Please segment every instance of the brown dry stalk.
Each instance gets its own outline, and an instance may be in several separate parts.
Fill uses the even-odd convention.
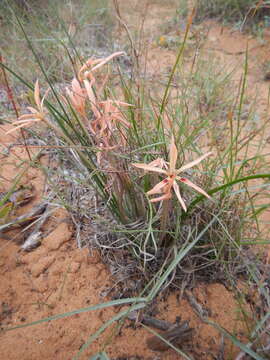
[[[8,78],[5,69],[2,65],[4,61],[2,56],[0,54],[0,60],[1,68],[4,80],[7,96],[11,103],[14,111],[16,115],[17,121],[19,118],[19,112],[17,108],[16,101],[15,103],[14,95],[10,86],[9,85]],[[27,145],[25,136],[24,131],[23,129],[20,129],[21,134],[23,139],[24,145],[25,148],[30,161],[32,161],[31,155]]]

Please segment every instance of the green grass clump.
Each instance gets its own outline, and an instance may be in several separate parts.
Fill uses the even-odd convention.
[[[37,65],[32,52],[24,41],[24,37],[16,20],[16,16],[19,16],[21,22],[36,48],[40,59],[42,61],[49,79],[53,82],[60,82],[70,77],[72,73],[72,67],[70,67],[70,62],[77,62],[82,57],[88,57],[98,53],[102,53],[108,49],[111,43],[110,30],[112,24],[109,14],[107,0],[79,0],[75,2],[63,1],[43,0],[18,2],[5,0],[0,2],[0,11],[2,18],[1,22],[2,32],[6,35],[1,37],[1,54],[4,59],[8,59],[9,63],[16,65],[17,73],[22,75],[29,81],[34,82],[36,77],[40,77],[40,69]]]
[[[202,20],[206,18],[216,18],[227,23],[236,23],[241,24],[246,21],[250,24],[256,22],[263,21],[269,19],[270,14],[269,7],[269,1],[239,0],[196,0],[196,17],[198,20]]]
[[[229,73],[225,74],[212,62],[198,59],[189,73],[183,73],[180,64],[183,56],[184,42],[180,49],[175,64],[161,98],[153,98],[145,80],[130,78],[120,71],[117,77],[110,75],[109,63],[125,54],[121,52],[99,59],[91,58],[75,69],[74,78],[63,90],[56,88],[43,67],[35,46],[25,33],[29,45],[40,66],[50,91],[41,96],[38,82],[34,94],[36,110],[31,110],[31,114],[24,114],[15,125],[26,127],[37,121],[45,123],[55,134],[57,141],[49,146],[70,147],[69,160],[78,176],[76,180],[87,187],[92,186],[103,203],[101,212],[107,209],[114,220],[106,219],[99,214],[107,230],[97,236],[95,242],[100,247],[113,249],[115,244],[128,250],[130,257],[141,263],[142,273],[156,271],[161,267],[173,247],[177,251],[197,238],[198,233],[215,217],[215,225],[208,229],[205,238],[190,250],[189,262],[195,270],[211,267],[207,273],[214,281],[217,268],[233,261],[247,235],[245,230],[248,223],[258,225],[257,213],[265,210],[265,206],[256,202],[262,191],[247,190],[247,182],[256,179],[269,179],[264,157],[260,154],[264,133],[264,124],[258,125],[252,104],[246,104],[245,94],[247,66],[246,60],[243,79],[233,97]],[[211,150],[212,156],[205,158],[200,165],[200,170],[193,167],[183,172],[173,185],[180,184],[181,202],[174,187],[163,186],[159,196],[167,195],[165,201],[151,202],[159,193],[154,191],[154,197],[146,195],[156,184],[170,180],[170,176],[175,177],[173,169],[162,175],[172,158],[172,137],[176,145],[175,151],[178,155],[176,170]],[[213,196],[210,200],[185,185],[186,178]],[[153,162],[158,167],[163,167],[161,172],[138,169],[133,163],[149,164]],[[177,75],[183,80],[176,90],[171,88],[172,78]],[[254,149],[250,156],[250,146]],[[208,247],[207,256],[203,253]],[[105,73],[104,66],[108,67]]]
[[[123,71],[118,60],[126,55],[122,52],[91,57],[78,51],[75,44],[68,39],[69,48],[66,63],[69,68],[62,79],[62,86],[56,86],[54,77],[48,67],[55,51],[48,57],[42,58],[39,42],[33,41],[26,23],[13,12],[14,17],[39,68],[39,81],[34,86],[10,65],[1,64],[27,87],[33,102],[31,108],[24,112],[14,124],[16,130],[21,127],[38,138],[40,134],[33,124],[45,124],[53,135],[47,141],[48,148],[55,148],[59,155],[59,169],[63,168],[63,175],[71,188],[94,193],[85,212],[81,214],[82,225],[88,221],[92,227],[96,225],[96,231],[90,244],[101,249],[104,256],[115,261],[115,266],[124,269],[125,278],[134,278],[138,286],[125,295],[139,296],[115,301],[64,314],[59,314],[32,324],[116,305],[131,304],[131,308],[120,312],[93,334],[81,349],[79,354],[110,325],[127,315],[130,310],[143,308],[155,299],[158,293],[168,287],[181,289],[183,280],[191,286],[196,279],[234,284],[237,276],[241,275],[251,283],[261,286],[257,275],[261,270],[261,259],[254,265],[247,245],[255,244],[263,235],[260,215],[269,209],[267,190],[269,186],[269,163],[262,151],[265,141],[264,131],[266,124],[257,112],[253,102],[249,102],[246,96],[248,65],[248,53],[243,66],[243,75],[237,87],[231,82],[230,73],[212,60],[200,58],[197,53],[190,63],[185,62],[185,46],[189,30],[189,22],[172,70],[167,76],[159,74],[158,92],[147,81],[139,61],[135,61],[128,71]],[[65,195],[67,188],[63,190],[63,197],[70,211],[77,214],[73,204]],[[242,349],[248,348],[228,333],[218,329]],[[190,187],[187,179],[200,187],[199,192]],[[68,35],[68,28],[62,21],[63,31]],[[262,290],[262,296],[267,303],[267,292]],[[53,63],[52,70],[58,69],[58,63]],[[204,159],[200,157],[209,152],[213,153]],[[154,197],[161,197],[160,201],[152,202]],[[247,353],[254,355],[254,350],[248,349]],[[193,164],[197,157],[203,161]],[[131,53],[139,55],[135,48]],[[195,166],[185,167],[189,162]],[[200,189],[212,197],[205,196]],[[175,184],[180,185],[180,192]],[[26,324],[17,327],[30,326]]]

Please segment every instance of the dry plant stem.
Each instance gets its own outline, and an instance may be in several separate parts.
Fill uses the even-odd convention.
[[[153,317],[134,311],[135,312],[131,312],[128,316],[128,319],[137,323],[142,323],[145,325],[150,326],[163,331],[166,331],[171,328],[174,324],[166,321],[164,320],[157,319]]]
[[[192,292],[186,289],[185,291],[185,295],[192,308],[193,308],[195,312],[199,317],[199,318],[203,320],[205,318],[209,316],[208,311],[205,309],[203,307],[197,300],[193,294],[192,293]]]
[[[146,45],[143,41],[143,33],[145,21],[148,14],[148,12],[149,2],[147,1],[144,5],[144,7],[141,22],[139,29],[138,44],[138,54],[141,59],[142,57],[142,51],[146,46]]]
[[[125,214],[124,208],[123,206],[123,202],[124,190],[122,181],[120,173],[118,173],[120,172],[116,173],[117,179],[114,183],[113,187],[113,191],[116,195],[116,197],[118,200],[118,205],[121,218],[121,219],[124,223],[128,220]]]
[[[120,11],[119,5],[117,0],[115,0],[113,1],[116,14],[116,16],[118,20],[124,28],[125,29],[128,36],[133,53],[136,60],[137,70],[139,67],[139,55],[134,44],[134,42],[128,27],[127,25],[122,18]]]
[[[5,224],[0,226],[0,232],[3,232],[8,231],[14,228],[16,228],[22,226],[39,218],[41,214],[45,211],[48,204],[45,202],[41,202],[41,203],[35,206],[27,213],[19,216],[9,222]]]
[[[14,99],[13,93],[9,85],[8,80],[5,69],[6,68],[2,67],[2,71],[6,88],[7,95],[12,105],[14,111],[16,115],[17,121],[19,117],[19,113]],[[32,159],[28,148],[26,142],[25,134],[23,129],[20,129],[21,134],[23,138],[24,144],[29,160],[32,161]],[[3,59],[1,55],[0,56],[0,61],[1,65],[3,63]]]
[[[118,165],[117,167],[117,162],[113,156],[108,155],[107,159],[114,169],[116,169],[115,173],[115,177],[112,181],[112,185],[113,193],[115,193],[118,200],[118,204],[120,213],[121,219],[123,222],[127,222],[128,219],[125,213],[123,205],[123,200],[125,188],[123,179],[121,175],[121,171],[117,171]]]
[[[164,200],[162,206],[161,221],[160,228],[161,232],[160,237],[160,242],[163,242],[164,239],[166,235],[166,231],[168,224],[169,215],[171,208],[171,199],[167,199],[169,200]],[[164,242],[166,244],[166,238]]]

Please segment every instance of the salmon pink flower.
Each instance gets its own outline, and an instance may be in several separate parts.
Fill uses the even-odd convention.
[[[92,73],[107,63],[114,58],[120,56],[125,55],[125,52],[121,51],[117,52],[116,52],[105,58],[99,59],[95,59],[91,58],[87,60],[85,64],[80,68],[78,75],[79,80],[82,80],[86,79],[90,77],[91,81],[93,79],[93,75]]]
[[[86,116],[85,108],[86,96],[86,90],[82,88],[80,82],[75,78],[74,78],[71,83],[71,88],[70,90],[67,86],[66,90],[67,94],[69,97],[72,105],[82,116]]]
[[[179,176],[179,174],[192,167],[198,164],[207,157],[212,154],[212,152],[208,152],[197,159],[185,165],[178,169],[175,169],[178,155],[177,149],[175,144],[173,136],[170,145],[169,160],[169,164],[163,160],[159,158],[157,163],[154,161],[149,164],[139,163],[133,163],[132,165],[138,168],[142,169],[146,171],[159,173],[164,175],[167,177],[157,184],[150,190],[146,193],[149,195],[162,194],[161,196],[154,198],[149,201],[156,202],[170,199],[172,196],[172,189],[173,189],[181,205],[186,213],[187,209],[185,203],[180,193],[179,186],[177,181],[184,183],[194,189],[208,198],[211,198],[205,191],[186,178]]]
[[[11,133],[27,125],[31,125],[32,123],[37,122],[44,120],[45,120],[46,113],[46,109],[44,107],[44,101],[48,93],[49,89],[45,92],[45,94],[41,100],[40,97],[40,90],[38,80],[37,80],[35,84],[34,95],[34,99],[36,104],[36,108],[31,107],[27,107],[27,108],[30,112],[29,114],[25,114],[20,116],[17,121],[13,122],[14,125],[18,125],[16,127],[8,131],[6,134]]]

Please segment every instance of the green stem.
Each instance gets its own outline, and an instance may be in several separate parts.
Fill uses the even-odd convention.
[[[186,43],[188,35],[192,21],[192,16],[190,16],[190,19],[188,19],[186,28],[183,41],[181,45],[180,46],[177,57],[172,70],[165,90],[160,108],[159,115],[157,121],[157,128],[158,132],[160,129],[161,124],[162,126],[162,139],[165,143],[165,136],[164,127],[162,121],[162,116],[166,106],[168,99],[170,87],[175,73],[178,66],[182,57]],[[166,146],[165,148],[165,154],[166,152]]]

